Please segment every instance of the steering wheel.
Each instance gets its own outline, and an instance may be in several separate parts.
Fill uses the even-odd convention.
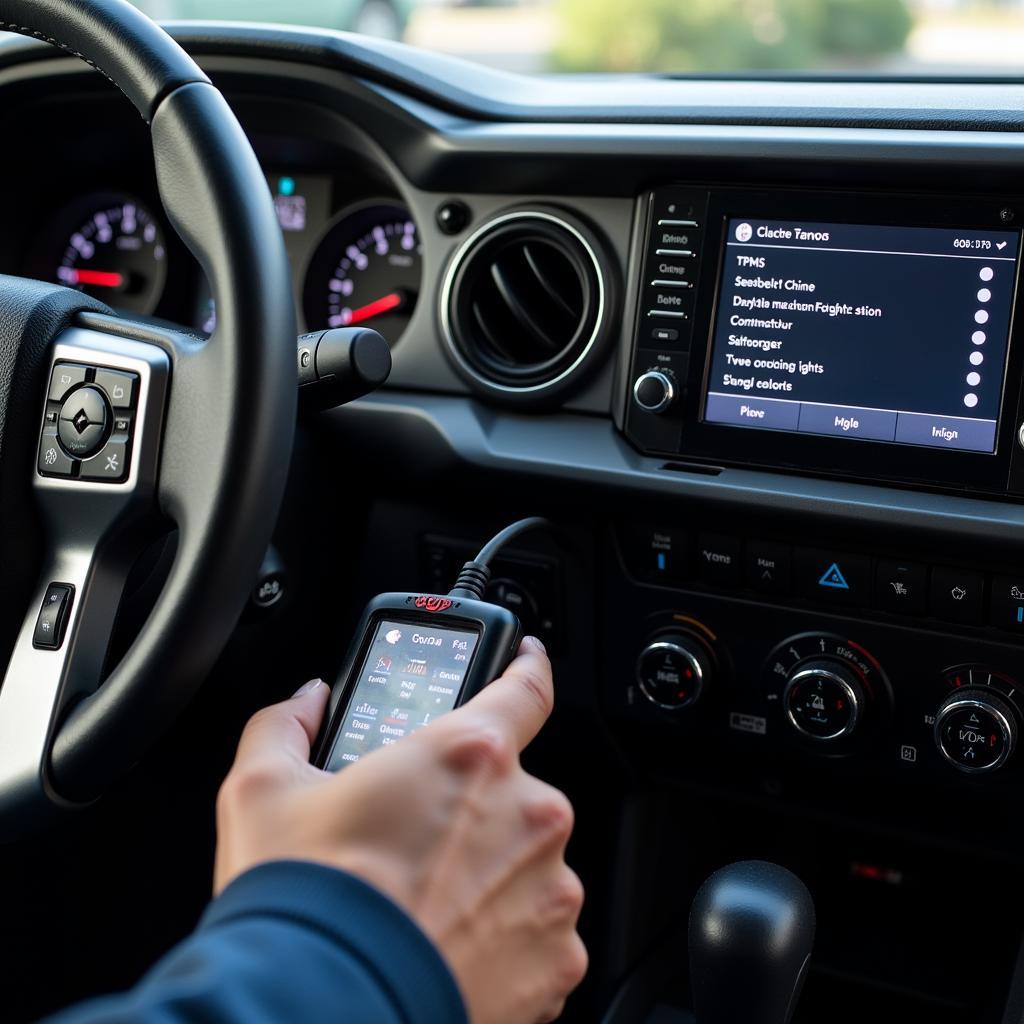
[[[169,220],[205,271],[217,303],[217,329],[208,342],[117,317],[107,307],[70,288],[0,275],[0,518],[0,656],[7,665],[0,694],[0,834],[8,839],[52,809],[92,801],[139,758],[189,701],[211,668],[240,614],[275,525],[291,456],[296,406],[295,319],[283,242],[261,166],[223,96],[175,41],[125,0],[0,0],[0,29],[37,37],[79,56],[112,80],[149,123],[161,200]],[[108,649],[128,573],[169,520],[178,533],[174,558],[152,608],[123,657],[111,667]]]

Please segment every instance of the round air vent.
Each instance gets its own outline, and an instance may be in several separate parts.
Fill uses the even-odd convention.
[[[607,291],[596,252],[596,245],[581,228],[558,214],[533,210],[507,213],[487,222],[464,243],[451,263],[442,294],[442,323],[445,340],[458,368],[476,388],[494,396],[536,398],[560,392],[575,381],[603,332],[607,309]]]

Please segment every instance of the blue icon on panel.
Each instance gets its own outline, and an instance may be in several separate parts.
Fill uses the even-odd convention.
[[[833,562],[818,581],[819,586],[837,589],[850,590],[849,585],[837,563]]]
[[[663,572],[666,570],[666,556],[665,552],[658,552],[656,558],[657,567],[658,571]]]
[[[1016,620],[1018,624],[1024,624],[1024,606],[1018,606],[1017,611]]]

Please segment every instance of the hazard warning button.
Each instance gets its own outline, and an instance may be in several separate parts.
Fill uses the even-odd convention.
[[[803,596],[821,604],[865,605],[869,604],[870,562],[865,556],[825,549],[798,549],[796,553],[796,579],[798,592]]]

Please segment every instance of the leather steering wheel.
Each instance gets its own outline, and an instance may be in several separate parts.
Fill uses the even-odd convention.
[[[47,809],[92,800],[143,754],[194,694],[214,663],[241,612],[274,527],[290,463],[296,406],[295,319],[284,246],[262,170],[227,102],[188,55],[161,29],[124,0],[0,0],[0,28],[45,40],[84,59],[117,85],[150,125],[159,190],[167,217],[204,269],[217,302],[217,330],[208,341],[126,320],[74,289],[0,275],[0,562],[5,569],[0,595],[0,656],[7,664],[0,696],[0,837],[12,837]],[[177,532],[175,555],[152,609],[119,663],[109,666],[109,644],[128,573],[157,532],[171,521]],[[40,609],[56,592],[59,602],[40,620]]]

